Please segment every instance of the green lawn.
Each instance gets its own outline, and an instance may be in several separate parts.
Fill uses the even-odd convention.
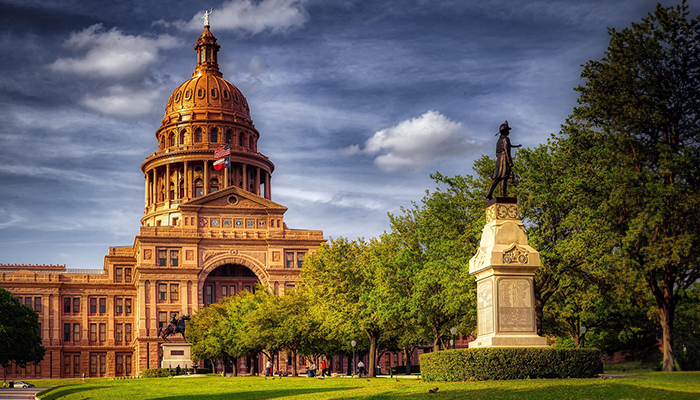
[[[532,380],[446,383],[428,383],[413,379],[396,380],[383,378],[375,379],[327,378],[323,380],[304,378],[265,379],[261,377],[249,377],[227,378],[216,376],[171,379],[163,378],[120,380],[105,379],[71,380],[34,381],[37,386],[62,385],[40,393],[39,397],[46,400],[63,399],[88,399],[92,400],[143,399],[226,400],[231,399],[375,399],[526,399],[666,399],[679,400],[700,398],[700,372],[678,372],[668,373],[652,372],[639,374],[637,378],[613,379]],[[427,391],[436,387],[440,388],[435,395]]]

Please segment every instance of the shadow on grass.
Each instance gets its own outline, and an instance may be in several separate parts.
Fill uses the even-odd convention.
[[[684,400],[696,400],[700,398],[700,393],[696,392],[658,389],[641,387],[622,383],[616,383],[605,386],[563,386],[559,387],[553,386],[534,389],[506,389],[500,388],[478,389],[452,389],[444,386],[440,389],[440,382],[435,384],[425,385],[423,391],[419,392],[414,391],[388,390],[383,393],[368,394],[343,396],[342,400],[363,400],[368,399],[377,400],[404,399],[408,398],[412,400],[416,399],[443,400],[449,399],[470,400],[474,399],[505,400],[539,400],[544,399],[559,400],[593,400],[626,399]],[[438,388],[437,393],[429,393],[428,389]],[[324,399],[320,395],[318,399]]]
[[[81,392],[87,392],[97,390],[105,389],[109,389],[109,386],[104,386],[67,385],[63,386],[53,387],[38,393],[36,396],[43,400],[53,400],[60,399],[66,396]]]
[[[152,400],[171,400],[175,399],[182,400],[213,400],[264,399],[270,399],[283,398],[307,394],[317,394],[319,399],[325,398],[321,394],[325,392],[334,392],[352,390],[345,387],[337,388],[299,388],[277,389],[271,389],[248,391],[219,393],[207,394],[196,394],[178,395],[175,393],[157,398],[152,398]]]

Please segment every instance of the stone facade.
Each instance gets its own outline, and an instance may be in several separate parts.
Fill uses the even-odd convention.
[[[145,181],[145,210],[139,233],[131,246],[110,247],[102,269],[75,270],[55,265],[0,265],[0,285],[38,312],[41,336],[47,351],[44,362],[21,369],[13,366],[1,372],[7,379],[50,378],[139,375],[143,369],[159,367],[162,356],[158,329],[168,323],[173,314],[193,314],[206,305],[244,290],[254,290],[256,282],[280,295],[297,283],[304,255],[312,252],[325,241],[321,231],[289,229],[284,222],[285,207],[271,201],[271,175],[275,166],[257,150],[258,133],[253,124],[245,97],[235,86],[221,77],[217,62],[218,43],[206,26],[196,45],[197,65],[192,78],[178,87],[169,98],[161,127],[156,132],[158,151],[149,156],[142,165]],[[219,169],[214,165],[222,150],[229,156],[228,167]]]

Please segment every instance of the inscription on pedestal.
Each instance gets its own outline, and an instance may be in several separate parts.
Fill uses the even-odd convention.
[[[493,287],[491,281],[483,281],[477,285],[478,305],[478,313],[477,317],[478,329],[478,335],[493,333],[494,329],[493,318]]]
[[[534,322],[532,294],[531,282],[527,279],[502,279],[498,281],[498,315],[499,331],[504,332],[530,332],[534,330],[533,324]]]

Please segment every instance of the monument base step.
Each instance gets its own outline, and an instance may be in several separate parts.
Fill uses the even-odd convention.
[[[497,336],[477,338],[477,339],[469,343],[469,348],[494,347],[549,347],[546,342],[546,338],[535,335],[512,335],[506,336],[501,335]]]

